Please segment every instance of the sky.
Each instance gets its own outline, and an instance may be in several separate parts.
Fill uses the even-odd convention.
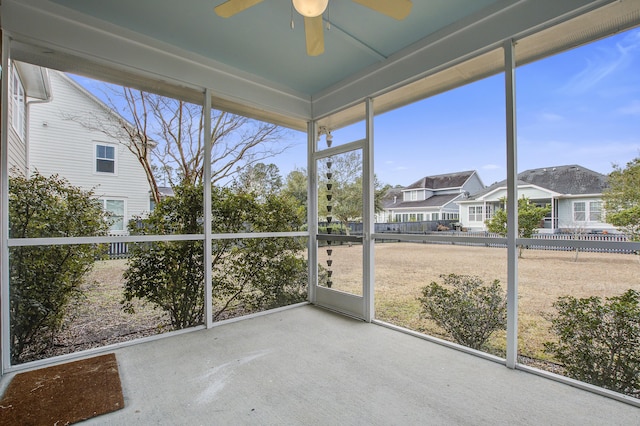
[[[520,67],[516,70],[518,170],[575,164],[606,174],[611,173],[613,164],[623,165],[640,155],[640,29],[636,29]],[[383,183],[406,186],[425,176],[476,169],[485,185],[506,179],[504,76],[500,74],[390,112],[376,116],[374,123],[374,164],[376,176]],[[293,135],[295,147],[276,161],[284,175],[293,167],[305,167],[306,136],[300,132]],[[364,137],[364,126],[360,124],[334,132],[334,143],[345,143]]]
[[[640,29],[635,29],[520,67],[516,70],[518,170],[576,164],[604,174],[611,172],[614,164],[623,165],[640,155]],[[374,120],[374,166],[377,179],[384,184],[407,186],[425,176],[472,170],[476,170],[484,184],[488,185],[506,178],[506,156],[504,76],[500,74],[377,116]],[[284,142],[292,146],[286,152],[268,161],[278,166],[283,177],[296,168],[306,168],[306,136],[303,132],[289,131]],[[350,142],[364,137],[364,123],[333,131],[335,144]],[[79,82],[100,97],[90,80],[79,78]]]

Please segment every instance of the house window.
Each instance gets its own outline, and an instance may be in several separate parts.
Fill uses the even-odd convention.
[[[435,221],[439,220],[439,213],[432,213],[432,220]]]
[[[573,205],[573,218],[575,222],[582,222],[586,221],[586,203],[584,202],[574,202]]]
[[[415,222],[416,220],[416,214],[411,214],[409,215],[409,219],[411,222]]]
[[[589,221],[596,222],[600,222],[602,217],[602,202],[598,201],[591,201],[589,204]]]
[[[25,128],[26,102],[24,88],[17,72],[13,67],[12,72],[13,76],[12,81],[12,96],[11,100],[12,104],[12,126],[20,138],[24,140],[25,136]]]
[[[582,202],[573,202],[573,216],[574,222],[600,222],[602,219],[602,201],[594,201],[586,202],[580,201]]]
[[[469,206],[469,221],[474,222],[482,222],[483,220],[483,207],[481,206]]]
[[[116,151],[114,146],[96,144],[96,172],[101,173],[106,173],[115,174],[115,166],[116,160],[115,155]]]
[[[488,220],[492,219],[494,212],[493,206],[489,204],[487,204],[486,207],[485,215],[485,219]]]
[[[118,232],[125,231],[125,225],[124,221],[125,215],[125,200],[107,199],[103,199],[103,206],[104,210],[108,213],[109,217],[110,224],[110,231],[114,232]]]
[[[424,221],[424,214],[420,213],[421,214],[417,214],[417,221]]]
[[[418,191],[411,191],[411,201],[416,201],[418,198]]]

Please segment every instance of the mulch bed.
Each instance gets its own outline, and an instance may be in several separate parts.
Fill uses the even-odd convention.
[[[17,374],[9,384],[0,404],[0,425],[67,425],[124,408],[124,402],[115,354],[108,354]]]

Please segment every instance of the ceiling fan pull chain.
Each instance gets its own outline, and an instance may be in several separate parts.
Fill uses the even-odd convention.
[[[327,5],[326,14],[326,29],[329,30],[331,29],[330,16],[330,7],[331,1],[329,1]]]

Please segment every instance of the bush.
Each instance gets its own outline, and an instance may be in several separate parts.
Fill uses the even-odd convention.
[[[306,300],[307,270],[306,261],[302,256],[305,246],[304,240],[293,238],[248,238],[244,239],[219,239],[212,242],[212,280],[214,320],[230,310],[245,313]],[[132,312],[131,301],[135,298],[142,299],[169,313],[173,328],[183,328],[202,324],[204,317],[204,251],[202,241],[176,241],[138,244],[133,246],[125,278],[124,304],[127,311]],[[304,211],[289,197],[270,194],[258,198],[255,194],[238,193],[222,188],[212,188],[212,233],[273,232],[292,231],[301,228]],[[130,224],[130,232],[141,234],[201,234],[203,230],[203,186],[184,185],[174,188],[175,196],[161,201],[148,218]]]
[[[123,302],[125,311],[133,313],[131,301],[135,298],[142,299],[169,313],[172,325],[176,329],[202,324],[204,308],[204,251],[202,241],[157,241],[149,243],[129,244],[130,256],[127,269],[124,274],[125,281]],[[159,202],[148,218],[131,221],[129,228],[131,234],[202,234],[203,200],[202,187],[190,186],[174,187],[175,195]]]
[[[418,299],[421,303],[425,314],[432,319],[441,327],[449,333],[456,342],[474,349],[482,349],[489,337],[494,331],[506,329],[506,297],[497,279],[486,287],[480,277],[451,274],[450,275],[440,275],[444,282],[444,286],[434,282],[422,289],[423,297]]]
[[[60,329],[69,303],[81,294],[80,287],[86,274],[102,251],[100,246],[86,244],[82,245],[60,245],[12,247],[9,254],[10,274],[10,318],[11,358],[13,363],[23,362],[27,356],[36,357],[52,345],[54,335]],[[90,236],[103,235],[108,229],[108,224],[99,201],[93,198],[93,193],[70,185],[68,181],[57,176],[45,177],[36,172],[29,178],[18,176],[9,178],[9,238],[34,238]]]
[[[554,304],[558,314],[551,318],[552,330],[559,336],[559,341],[545,343],[546,350],[551,353],[563,364],[569,377],[622,393],[637,397],[640,393],[640,292],[630,289],[621,295],[607,298],[605,303],[598,297],[593,297],[577,299],[570,296],[561,297]]]
[[[550,207],[541,207],[537,206],[524,196],[518,199],[518,237],[523,238],[531,238],[541,226],[541,222],[550,211]],[[485,223],[489,232],[493,232],[503,236],[507,236],[507,220],[508,218],[506,209],[498,209],[494,214],[491,219],[486,220]],[[519,245],[519,257],[521,258],[525,247]]]

